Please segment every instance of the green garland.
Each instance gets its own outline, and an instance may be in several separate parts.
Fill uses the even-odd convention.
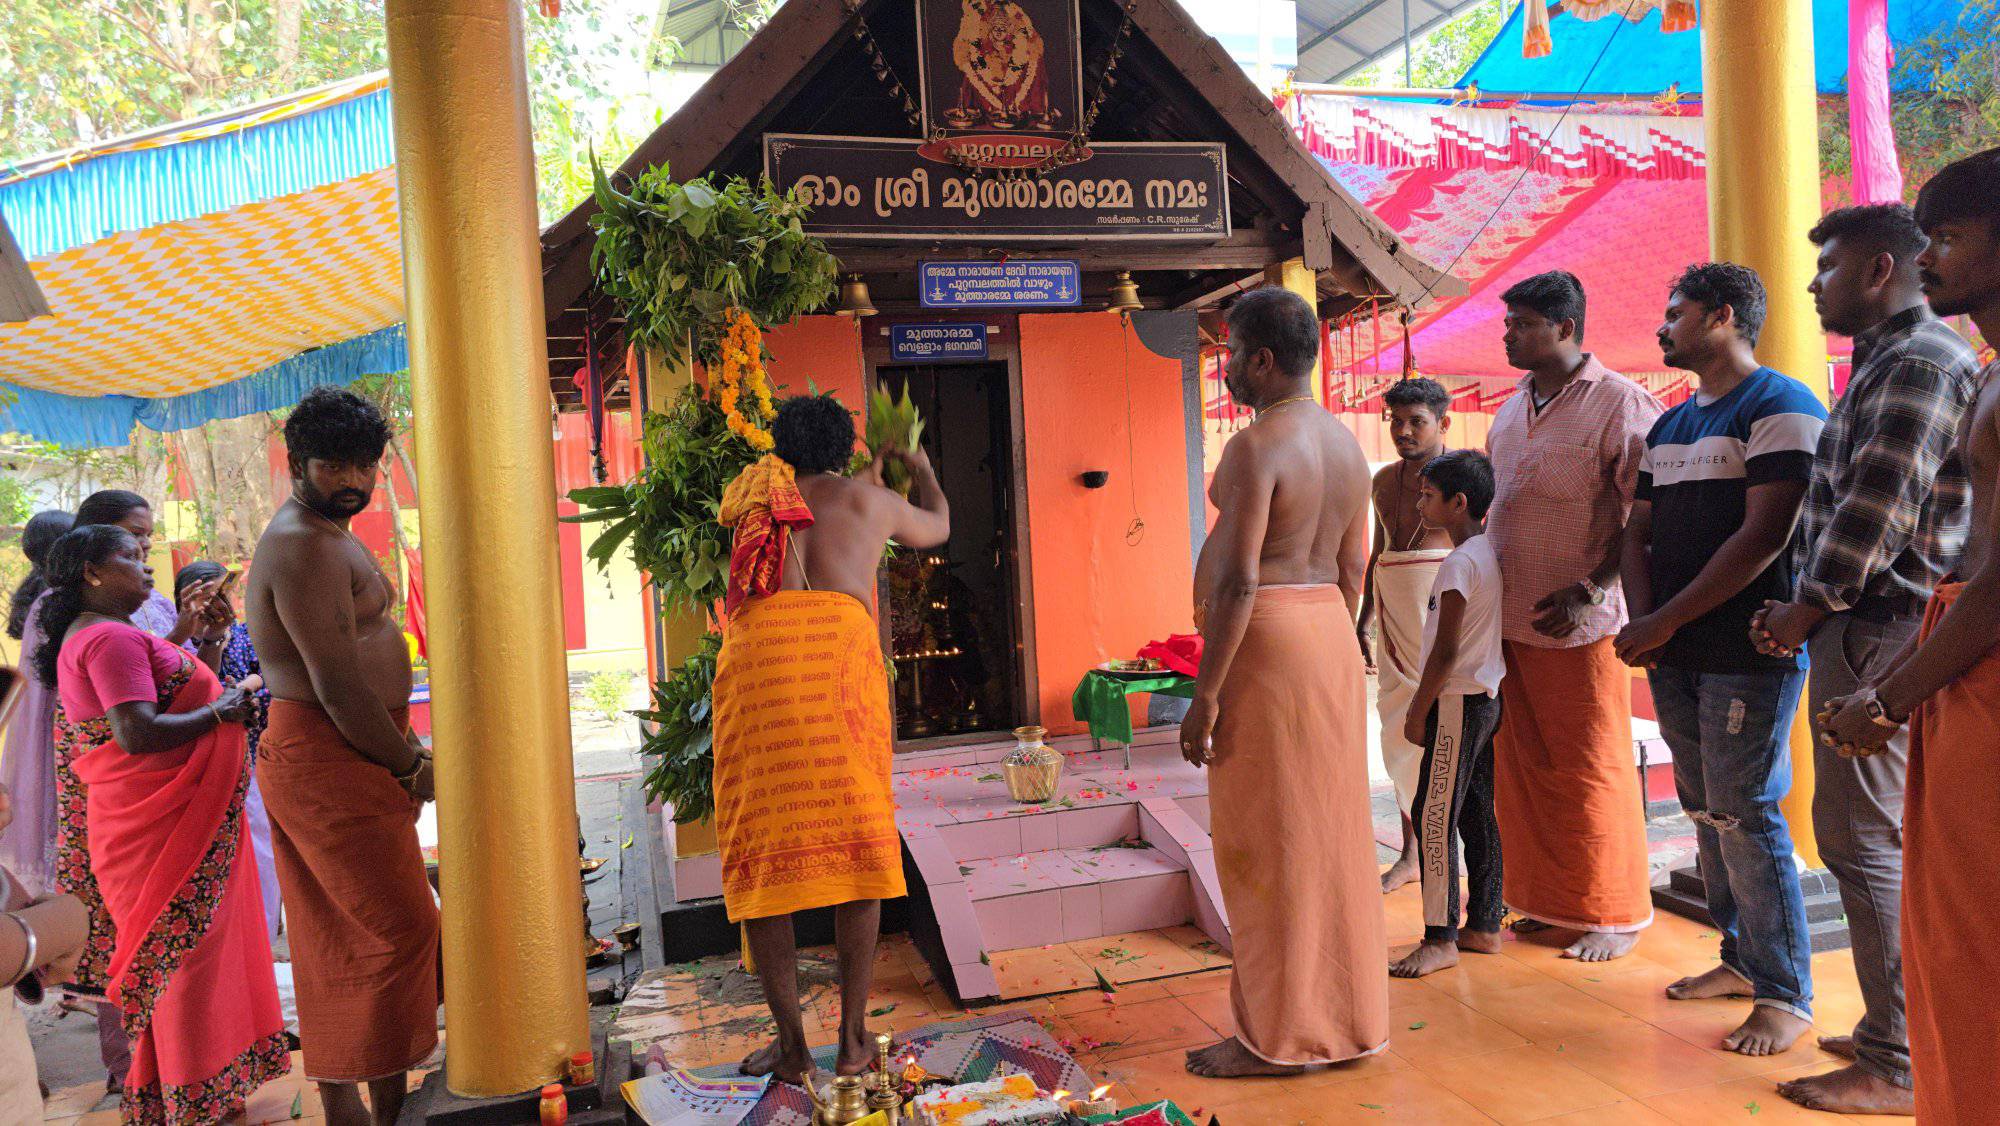
[[[653,709],[634,713],[651,727],[640,749],[653,763],[644,780],[648,796],[671,805],[676,823],[689,823],[708,817],[713,811],[712,771],[713,763],[712,692],[721,637],[712,631],[703,637],[696,650],[670,678],[655,683]]]

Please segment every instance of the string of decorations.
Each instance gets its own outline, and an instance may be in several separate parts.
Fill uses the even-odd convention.
[[[1064,143],[1037,164],[1015,168],[998,168],[982,165],[948,146],[941,146],[943,158],[970,175],[1008,181],[1036,178],[1080,159],[1105,101],[1117,83],[1116,72],[1133,26],[1136,0],[1122,0],[1120,21],[1075,131],[1071,132]],[[863,12],[867,0],[842,0],[843,7],[854,22],[853,37],[860,43],[875,76],[899,106],[912,128],[930,144],[946,140],[944,133],[929,131],[919,104],[894,72]]]
[[[729,429],[759,452],[769,452],[775,440],[762,423],[773,419],[776,413],[768,380],[762,362],[761,331],[747,312],[732,308],[724,313],[729,326],[722,344],[721,381],[719,399]],[[747,417],[738,407],[744,391],[751,393],[753,417]]]

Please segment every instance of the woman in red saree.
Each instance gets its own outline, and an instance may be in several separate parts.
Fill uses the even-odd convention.
[[[206,1126],[240,1117],[249,1094],[290,1068],[253,855],[245,845],[244,812],[249,770],[243,720],[250,704],[240,687],[223,687],[211,670],[184,650],[138,629],[128,620],[153,591],[140,542],[116,525],[92,525],[74,530],[51,547],[43,618],[51,640],[38,653],[37,674],[59,691],[56,738],[86,790],[89,862],[113,930],[106,988],[133,1046],[121,1104],[123,1121],[141,1126]]]

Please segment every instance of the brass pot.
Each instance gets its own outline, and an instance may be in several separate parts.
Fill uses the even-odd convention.
[[[818,1090],[808,1081],[806,1088],[814,1104],[813,1126],[847,1126],[873,1113],[869,1106],[863,1077],[858,1075],[836,1077],[822,1090]]]
[[[1043,743],[1044,729],[1037,726],[1028,726],[1015,729],[1017,746],[1002,763],[1002,770],[1011,800],[1024,804],[1037,805],[1052,801],[1059,789],[1062,769],[1062,757]]]

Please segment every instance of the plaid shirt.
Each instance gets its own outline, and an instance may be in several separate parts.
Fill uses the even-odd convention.
[[[1956,448],[1957,427],[1974,397],[1979,366],[1973,348],[1922,305],[1898,314],[1855,338],[1853,377],[1833,409],[1819,441],[1795,547],[1802,558],[1797,598],[1833,613],[1851,610],[1863,601],[1887,601],[1898,614],[1929,597],[1934,584],[1953,568],[1965,542],[1969,518],[1969,480]]]

